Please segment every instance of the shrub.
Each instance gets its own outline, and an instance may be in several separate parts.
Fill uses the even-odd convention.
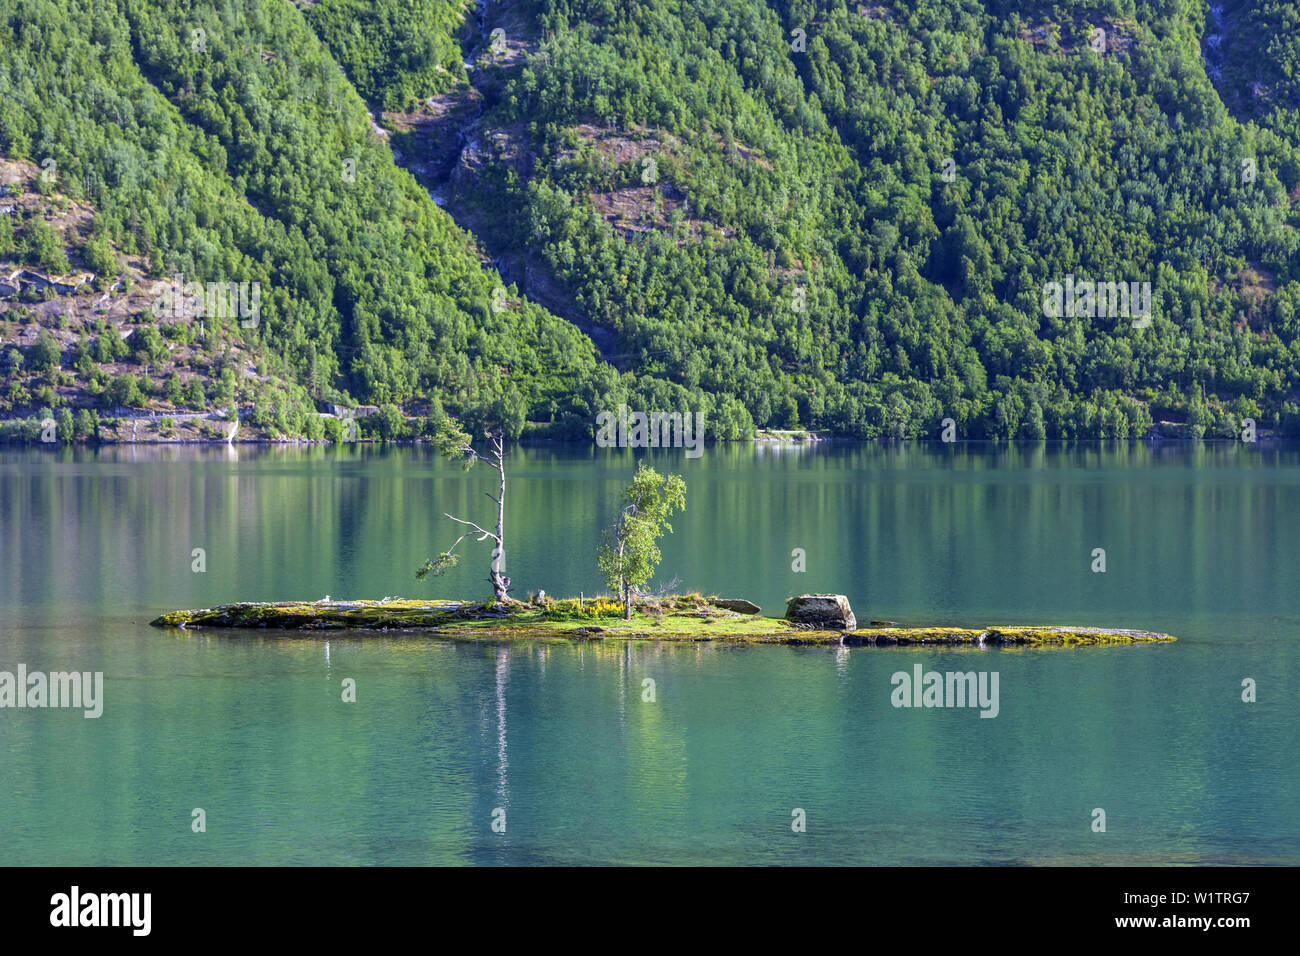
[[[114,277],[120,268],[116,255],[106,237],[98,236],[86,242],[82,248],[82,254],[88,268],[99,277]]]
[[[71,268],[63,248],[61,239],[52,227],[41,218],[37,217],[27,226],[24,247],[24,260],[27,264],[43,270],[54,275],[61,275],[68,272]]]
[[[386,404],[382,406],[374,417],[373,428],[378,437],[384,441],[399,439],[406,434],[406,424],[405,419],[398,407],[392,404]]]
[[[86,438],[97,437],[98,419],[96,412],[83,408],[78,411],[74,420],[74,436]]]
[[[65,444],[69,444],[74,440],[75,434],[75,425],[73,417],[71,413],[67,408],[63,408],[59,412],[56,419],[56,433],[58,441]]]
[[[183,402],[186,407],[199,411],[205,410],[207,403],[202,383],[198,377],[192,377],[186,382],[183,393]]]
[[[116,361],[127,354],[127,346],[125,341],[112,323],[108,323],[96,338],[93,350],[94,357],[98,362],[107,363]]]
[[[145,397],[141,391],[138,380],[130,373],[113,378],[104,394],[111,406],[142,407],[147,403]]]
[[[44,370],[59,367],[61,359],[62,351],[58,340],[47,330],[42,330],[39,335],[35,344],[29,349],[28,358],[28,363],[33,370]]]

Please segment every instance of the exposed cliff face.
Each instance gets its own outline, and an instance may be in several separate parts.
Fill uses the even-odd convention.
[[[432,97],[417,111],[385,114],[385,121],[394,132],[391,142],[395,161],[409,170],[428,189],[432,199],[478,240],[483,250],[482,261],[496,269],[506,283],[514,285],[522,295],[568,321],[593,340],[605,360],[621,368],[627,364],[617,353],[614,331],[591,321],[572,294],[556,280],[546,262],[518,239],[522,231],[516,223],[504,222],[491,207],[493,198],[484,181],[490,171],[494,177],[507,172],[526,182],[533,174],[537,158],[526,124],[518,122],[497,129],[483,125],[485,108],[500,91],[501,73],[519,66],[528,44],[520,40],[507,40],[504,54],[492,56],[490,44],[482,57],[483,44],[474,47],[466,61],[474,64],[468,84],[450,93]]]

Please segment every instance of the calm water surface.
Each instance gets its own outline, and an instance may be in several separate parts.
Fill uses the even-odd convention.
[[[688,508],[664,543],[661,577],[692,589],[751,598],[776,615],[788,595],[816,589],[848,594],[861,621],[1088,624],[1153,628],[1178,635],[1177,645],[1067,650],[986,650],[457,643],[417,636],[307,637],[154,630],[146,622],[164,610],[244,599],[485,596],[488,546],[466,541],[463,565],[433,584],[414,581],[413,569],[460,533],[441,513],[488,517],[491,470],[460,471],[419,448],[121,448],[77,452],[0,448],[0,670],[92,670],[106,675],[103,717],[62,710],[0,710],[0,861],[22,864],[759,863],[1300,863],[1300,752],[1295,704],[1300,678],[1300,449],[1291,445],[1087,445],[882,447],[838,444],[804,448],[709,447],[700,460],[665,450],[651,460],[687,478]],[[507,570],[520,591],[599,592],[593,549],[636,463],[628,451],[538,445],[516,450],[510,464]],[[971,709],[894,709],[890,676],[919,662],[927,670],[998,671],[1001,712],[992,720]],[[1245,677],[1258,682],[1257,703],[1240,701]],[[206,810],[207,832],[191,832],[193,808]],[[1106,810],[1107,832],[1091,832],[1094,808]],[[1092,573],[1094,548],[1106,549],[1106,573]],[[793,549],[806,552],[807,572],[791,571]],[[356,703],[341,701],[344,679],[356,681]],[[794,809],[806,812],[807,832],[791,831]],[[193,549],[204,549],[206,572],[192,571]],[[496,809],[505,810],[506,833],[491,830]],[[655,702],[642,701],[644,679],[655,680]]]

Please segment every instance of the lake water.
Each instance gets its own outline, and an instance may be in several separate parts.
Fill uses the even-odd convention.
[[[95,452],[0,448],[0,671],[103,671],[104,712],[97,720],[71,710],[0,709],[0,859],[9,864],[840,863],[1300,863],[1296,697],[1300,686],[1300,449],[1292,445],[710,446],[699,460],[666,450],[650,459],[687,479],[688,508],[664,542],[660,579],[699,591],[751,598],[776,615],[789,595],[815,590],[847,593],[860,621],[1087,624],[1158,629],[1178,636],[1176,645],[1055,650],[750,647],[448,642],[423,636],[309,637],[151,629],[146,622],[164,610],[257,599],[487,596],[488,545],[464,541],[465,562],[442,580],[417,583],[412,570],[460,533],[442,512],[489,519],[492,470],[461,471],[420,448],[114,447]],[[593,551],[641,452],[568,446],[514,448],[509,464],[506,567],[520,595],[541,586],[554,596],[602,591]],[[892,707],[891,674],[924,670],[997,672],[1000,710]],[[1244,678],[1257,682],[1257,702],[1242,702]],[[356,702],[342,701],[343,680],[355,680]],[[192,832],[194,809],[205,811],[206,832]],[[1093,832],[1094,809],[1106,811],[1106,832]],[[794,549],[804,549],[807,571],[792,571]]]

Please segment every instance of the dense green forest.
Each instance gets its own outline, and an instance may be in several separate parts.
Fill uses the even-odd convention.
[[[41,163],[52,158],[60,191],[95,205],[94,231],[128,257],[142,257],[151,276],[190,275],[200,280],[259,282],[264,290],[257,329],[210,326],[208,333],[244,336],[269,368],[312,398],[398,403],[425,396],[444,398],[458,410],[515,420],[529,401],[557,420],[565,413],[584,423],[591,410],[582,404],[618,376],[597,366],[593,345],[569,324],[518,298],[506,310],[493,310],[491,294],[500,281],[483,267],[472,240],[438,209],[371,131],[365,105],[297,9],[281,0],[241,4],[236,16],[224,5],[183,2],[36,2],[17,2],[0,35],[0,153]]]
[[[381,104],[384,110],[404,109],[433,94],[443,92],[466,78],[461,49],[455,38],[462,26],[469,0],[453,3],[446,0],[321,0],[312,4],[302,4],[310,27],[322,38],[359,93],[369,102]]]
[[[0,260],[63,273],[65,265],[102,275],[261,283],[260,321],[172,327],[138,311],[119,323],[92,308],[69,320],[46,296],[0,310],[0,417],[53,414],[63,423],[93,406],[189,409],[240,402],[267,433],[319,435],[322,402],[390,406],[373,427],[394,436],[446,410],[521,434],[592,435],[597,411],[616,406],[704,411],[710,436],[740,439],[758,428],[817,428],[860,438],[934,436],[949,417],[962,437],[1138,437],[1156,427],[1174,434],[1235,436],[1245,418],[1288,435],[1300,435],[1300,23],[1296,3],[1105,0],[1061,5],[937,0],[866,4],[809,0],[527,0],[487,3],[480,18],[469,3],[251,0],[14,0],[0,21],[0,160],[34,171],[21,188],[50,204],[0,216]],[[1068,279],[1151,284],[1152,317],[1044,315],[1043,286]],[[430,135],[451,151],[449,169],[420,168]],[[83,206],[94,215],[60,237],[47,223]],[[497,273],[512,258],[527,263],[516,283]],[[425,140],[407,131],[428,119]]]

